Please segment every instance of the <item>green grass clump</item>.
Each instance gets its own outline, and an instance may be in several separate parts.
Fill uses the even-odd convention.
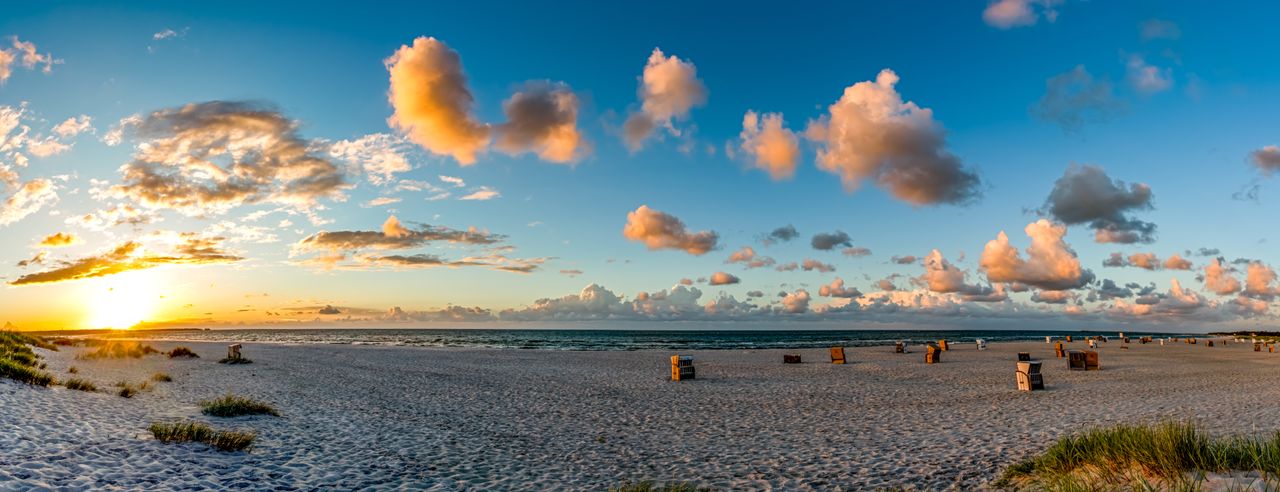
[[[185,442],[201,442],[221,451],[235,451],[248,450],[256,438],[256,434],[251,431],[225,430],[216,430],[206,424],[195,422],[176,422],[172,423],[152,423],[149,428],[156,440],[164,443]]]
[[[157,372],[151,376],[151,380],[157,382],[171,382],[173,381],[172,377],[165,373],[161,372]]]
[[[33,337],[10,331],[0,331],[0,376],[33,385],[46,386],[54,382],[53,376],[41,370],[46,367],[44,363],[38,361],[39,357],[31,348],[36,347],[56,351],[56,347],[37,337]]]
[[[199,402],[203,414],[218,417],[233,417],[247,415],[266,415],[279,416],[279,411],[267,403],[231,394],[212,400],[206,400]]]
[[[1062,438],[1041,454],[1009,467],[995,485],[1017,489],[1084,490],[1195,488],[1204,473],[1258,472],[1267,480],[1280,479],[1280,431],[1264,438],[1248,437],[1212,438],[1191,423],[1167,421],[1151,425],[1125,425],[1095,429]]]
[[[181,357],[186,358],[199,358],[198,354],[186,347],[180,346],[174,348],[167,354],[169,358],[177,358]]]
[[[633,483],[627,481],[618,486],[608,488],[609,492],[700,492],[709,491],[712,489],[699,487],[690,483],[671,483],[659,485],[652,481],[647,480]]]
[[[92,382],[77,378],[66,380],[64,386],[69,389],[90,392],[95,392],[99,389]]]
[[[109,358],[113,359],[134,358],[140,358],[150,354],[159,353],[161,352],[149,345],[143,344],[136,341],[122,340],[89,340],[88,344],[97,348],[94,351],[79,355],[76,359],[100,359]]]

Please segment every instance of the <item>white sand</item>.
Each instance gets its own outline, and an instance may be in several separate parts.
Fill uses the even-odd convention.
[[[1246,343],[1222,346],[1134,344],[1126,351],[1115,341],[1100,347],[1102,371],[1070,373],[1044,342],[996,344],[980,353],[970,344],[955,346],[935,365],[924,365],[922,351],[896,356],[890,347],[847,349],[850,365],[829,365],[826,350],[693,351],[699,380],[669,383],[669,352],[572,352],[319,345],[246,344],[244,351],[256,364],[228,367],[214,362],[226,352],[223,344],[186,343],[205,358],[79,361],[72,358],[81,348],[46,354],[51,371],[62,380],[71,364],[104,389],[123,378],[137,383],[162,370],[176,380],[130,398],[0,382],[0,488],[56,487],[309,489],[314,487],[521,490],[601,490],[626,480],[689,481],[721,489],[860,490],[893,487],[928,490],[983,487],[1013,461],[1045,448],[1054,438],[1086,426],[1192,417],[1216,433],[1253,433],[1280,430],[1280,354],[1254,353]],[[226,427],[257,430],[260,438],[251,453],[220,453],[198,444],[160,444],[145,429],[153,421],[192,417]],[[231,391],[273,402],[285,416],[215,419],[201,416],[195,402]],[[1014,391],[1014,352],[1029,351],[1044,363],[1047,391]],[[782,353],[802,353],[805,365],[782,365]],[[180,344],[155,341],[163,351]]]

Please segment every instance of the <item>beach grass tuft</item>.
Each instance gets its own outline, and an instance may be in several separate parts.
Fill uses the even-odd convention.
[[[165,373],[161,372],[157,372],[151,376],[151,381],[158,382],[171,382],[173,381],[172,377]]]
[[[55,346],[38,337],[33,337],[10,331],[0,331],[0,376],[29,384],[41,386],[48,386],[54,382],[53,376],[41,370],[47,366],[42,362],[38,362],[39,357],[31,348],[36,347],[51,350],[56,350]]]
[[[683,482],[660,484],[650,480],[635,482],[625,482],[618,486],[608,488],[609,492],[700,492],[709,491],[712,489],[700,487],[690,483]]]
[[[64,386],[69,389],[80,391],[95,392],[99,389],[91,382],[83,379],[75,378],[65,380]]]
[[[167,354],[169,358],[199,358],[199,355],[190,349],[186,347],[182,346],[178,346],[171,350]]]
[[[70,374],[77,374],[79,373],[79,369],[74,366],[70,366],[72,367],[69,367],[67,372]]]
[[[161,352],[151,346],[130,340],[90,340],[87,344],[97,348],[93,351],[78,355],[76,359],[106,359],[141,358],[147,355]]]
[[[156,440],[164,443],[187,442],[199,442],[204,443],[220,451],[240,451],[250,449],[257,435],[251,431],[227,430],[217,430],[206,424],[197,422],[173,422],[171,423],[152,423],[149,428]]]
[[[1041,454],[1010,466],[996,483],[998,487],[1041,490],[1195,489],[1206,473],[1258,472],[1270,481],[1280,476],[1280,431],[1265,437],[1212,437],[1190,422],[1166,421],[1161,423],[1142,425],[1123,425],[1094,429],[1060,439]]]
[[[206,400],[199,402],[203,414],[218,417],[234,417],[248,415],[263,415],[280,416],[279,411],[269,404],[249,398],[232,394],[228,394],[219,398],[211,400]]]

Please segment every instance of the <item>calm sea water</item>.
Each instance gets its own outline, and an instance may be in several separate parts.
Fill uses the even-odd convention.
[[[972,342],[979,337],[991,342],[1043,340],[1045,336],[1060,337],[1066,335],[1077,337],[1100,335],[1116,338],[1117,332],[1065,331],[1061,332],[992,330],[910,331],[858,330],[699,331],[609,330],[426,329],[248,329],[244,330],[158,331],[123,333],[115,336],[147,339],[220,342],[226,341],[300,344],[351,344],[438,347],[469,347],[558,350],[733,349],[798,348],[889,345],[900,340],[916,343],[942,339],[957,343]],[[1129,336],[1189,336],[1176,334],[1128,332]]]

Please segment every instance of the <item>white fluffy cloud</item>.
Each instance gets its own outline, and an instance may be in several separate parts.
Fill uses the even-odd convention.
[[[779,113],[768,113],[760,115],[753,111],[748,111],[743,118],[743,129],[739,137],[739,148],[747,157],[753,166],[766,172],[775,180],[789,179],[794,176],[799,157],[799,141],[794,132],[784,127],[783,116]]]
[[[381,133],[367,135],[353,140],[340,140],[329,145],[329,153],[334,157],[354,164],[365,174],[370,182],[376,185],[382,185],[394,182],[396,173],[408,172],[412,167],[405,153],[404,143],[398,136]]]
[[[819,146],[817,160],[819,168],[839,176],[846,190],[855,191],[865,179],[870,179],[899,199],[915,205],[929,205],[943,203],[957,204],[971,201],[979,196],[980,178],[946,149],[945,131],[934,118],[931,110],[903,100],[895,88],[900,78],[891,70],[880,71],[875,81],[859,82],[845,89],[841,98],[829,107],[829,113],[818,120],[810,122],[804,135]]]
[[[718,271],[711,275],[708,283],[713,286],[737,284],[741,282],[740,278],[734,275],[722,271]]]
[[[639,96],[641,103],[640,110],[631,114],[626,121],[623,129],[625,142],[633,151],[640,149],[657,128],[661,127],[678,136],[679,130],[674,127],[673,120],[685,120],[693,107],[705,104],[707,97],[707,89],[697,75],[696,67],[690,62],[674,56],[667,56],[656,47],[649,57],[640,79]]]
[[[214,101],[155,111],[143,118],[123,123],[141,140],[130,162],[120,167],[124,182],[109,189],[114,196],[131,199],[150,208],[174,210],[187,215],[198,216],[221,213],[240,205],[264,202],[278,203],[301,210],[313,209],[321,198],[344,199],[343,191],[348,187],[340,167],[313,152],[313,143],[297,135],[298,124],[273,111],[245,103]]]
[[[856,287],[846,287],[842,278],[837,277],[829,284],[820,286],[819,291],[819,295],[824,297],[845,298],[857,298],[863,295]]]
[[[806,313],[809,309],[811,298],[810,294],[804,289],[799,289],[791,293],[786,294],[780,301],[784,312],[794,314]]]
[[[681,220],[674,216],[642,205],[634,211],[628,213],[623,233],[624,237],[630,240],[643,242],[649,250],[666,249],[682,250],[692,255],[702,255],[717,247],[719,236],[713,231],[690,232]]]
[[[1031,239],[1031,244],[1026,250],[1027,256],[1025,260],[1016,248],[1011,245],[1005,232],[1001,230],[996,239],[986,243],[979,265],[985,270],[990,282],[1016,282],[1048,290],[1062,290],[1082,287],[1094,279],[1092,272],[1082,268],[1079,260],[1075,253],[1064,240],[1067,231],[1066,226],[1041,219],[1026,226],[1025,232]]]
[[[45,206],[57,200],[54,183],[47,179],[34,179],[21,185],[0,204],[0,226],[5,226],[21,220],[38,211]]]
[[[1216,258],[1211,260],[1204,268],[1204,285],[1206,289],[1219,295],[1229,295],[1241,291],[1241,286],[1240,281],[1232,275],[1232,270],[1229,265],[1225,265],[1222,258]]]

